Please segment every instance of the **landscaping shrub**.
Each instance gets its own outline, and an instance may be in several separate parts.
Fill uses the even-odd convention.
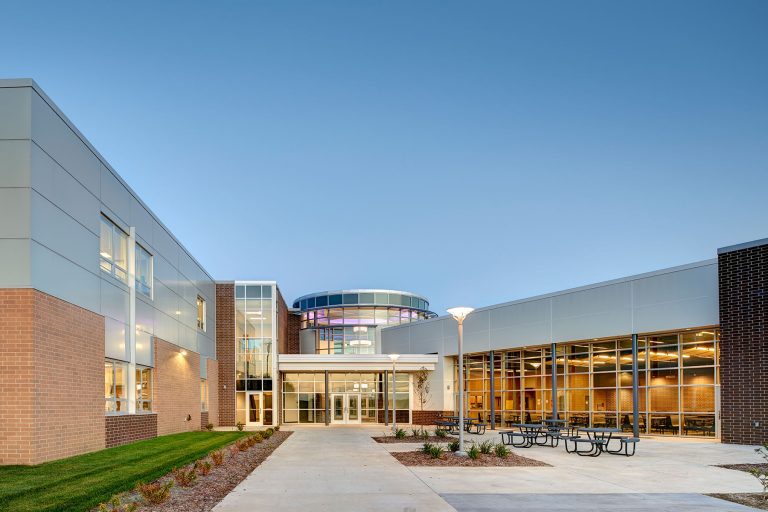
[[[138,503],[132,502],[122,505],[119,496],[113,496],[108,503],[103,503],[99,504],[98,509],[99,512],[135,512],[138,507]]]
[[[763,495],[762,497],[764,501],[768,502],[768,469],[764,466],[750,470],[750,473],[758,479],[763,488]],[[768,463],[768,440],[763,444],[764,445],[754,450]]]
[[[425,438],[425,439],[429,437],[429,433],[428,432],[425,428],[421,427],[422,428],[415,428],[411,429],[412,435],[413,437],[418,438]]]
[[[404,439],[406,436],[406,432],[402,428],[398,428],[394,433],[394,437],[398,439]]]
[[[455,440],[451,440],[448,444],[448,448],[450,451],[455,453],[459,450],[460,444],[458,439],[453,439]]]
[[[244,423],[240,422],[239,421],[236,425],[237,430],[239,431],[243,431],[244,427]]]
[[[478,459],[480,452],[480,450],[477,445],[473,443],[471,447],[467,451],[467,453],[470,459],[474,460]]]
[[[254,444],[259,443],[261,443],[264,439],[261,433],[258,432],[251,436]]]
[[[268,434],[267,437],[271,437],[274,433],[275,431],[274,429],[270,427],[271,428],[267,428],[265,432]]]
[[[421,451],[426,454],[429,454],[431,449],[435,446],[431,443],[427,442],[425,442],[422,447]]]
[[[276,432],[280,430],[280,426],[278,425],[277,425],[273,427],[275,432]]]
[[[489,440],[484,440],[479,446],[480,453],[485,454],[491,454],[494,448],[494,444],[493,442]]]
[[[165,502],[170,495],[170,491],[174,484],[173,480],[169,480],[163,484],[159,482],[154,482],[145,484],[141,482],[137,484],[136,489],[145,500],[151,504],[159,504]]]
[[[435,436],[439,438],[445,438],[448,436],[448,432],[444,429],[440,428],[436,428],[435,431]]]
[[[195,468],[198,472],[200,474],[204,476],[208,475],[211,471],[212,465],[209,461],[205,460],[198,460],[195,464]]]
[[[230,456],[233,457],[237,455],[240,450],[239,445],[239,443],[234,443],[236,444],[231,445],[229,449],[230,449]]]
[[[510,453],[510,451],[508,447],[503,444],[500,443],[495,446],[494,451],[496,456],[503,458],[507,457]]]
[[[437,459],[441,458],[444,452],[444,450],[442,446],[438,445],[432,445],[427,453],[433,458]]]
[[[214,425],[212,423],[208,423],[205,427],[207,431],[213,431]]]
[[[172,474],[177,484],[182,487],[188,487],[197,479],[197,474],[194,467],[188,469],[181,468],[177,469],[175,468],[172,470]]]
[[[243,452],[247,451],[250,447],[249,443],[247,439],[239,440],[236,444],[238,450],[242,452]]]
[[[213,462],[214,465],[218,466],[222,464],[223,463],[224,455],[223,451],[219,450],[211,453],[211,458]]]

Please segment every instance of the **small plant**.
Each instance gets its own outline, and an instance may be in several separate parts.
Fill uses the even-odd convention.
[[[481,443],[480,443],[479,447],[480,453],[485,454],[491,454],[494,448],[494,444],[491,440],[486,440]]]
[[[122,506],[119,496],[113,496],[108,503],[103,503],[99,504],[98,509],[99,512],[134,512],[138,509],[138,504],[134,502],[130,502]]]
[[[506,458],[510,453],[510,451],[508,447],[503,444],[499,443],[500,444],[495,445],[494,452],[496,456],[502,458]]]
[[[237,430],[239,431],[243,431],[245,424],[241,422],[238,422],[236,425]]]
[[[423,453],[428,454],[429,454],[431,450],[435,445],[431,443],[427,442],[425,442],[422,447],[421,450]]]
[[[265,432],[269,435],[266,437],[271,437],[274,433],[275,432],[274,428],[270,428],[272,427],[268,428],[267,428]]]
[[[447,438],[448,434],[448,432],[444,429],[440,428],[436,428],[435,431],[435,436],[442,439],[443,438]]]
[[[763,465],[760,467],[750,470],[750,473],[758,479],[763,488],[763,495],[762,497],[764,501],[768,502],[768,465]],[[754,450],[768,463],[768,440],[763,444],[764,445]]]
[[[188,469],[181,468],[179,469],[173,468],[172,474],[177,484],[182,487],[189,487],[197,479],[197,474],[194,467]]]
[[[432,445],[427,453],[434,459],[441,459],[444,452],[444,448],[442,446],[438,445]]]
[[[236,445],[239,451],[243,452],[247,451],[250,447],[250,445],[247,439],[245,439],[238,441]]]
[[[478,458],[480,454],[480,450],[477,445],[473,443],[471,447],[467,451],[467,453],[470,459],[474,460],[478,459]]]
[[[278,425],[277,425],[273,427],[275,432],[276,432],[280,430],[280,426]]]
[[[421,438],[426,439],[430,436],[429,435],[428,431],[422,427],[418,428],[415,428],[411,429],[412,435],[415,438]]]
[[[213,462],[214,465],[219,466],[223,463],[224,455],[223,451],[219,450],[212,453],[211,454],[211,458]]]
[[[258,443],[261,443],[264,439],[261,433],[258,432],[251,436],[252,439],[254,444]]]
[[[404,439],[406,436],[406,432],[402,428],[398,428],[394,433],[394,437],[397,439]]]
[[[448,444],[448,449],[452,452],[456,453],[455,452],[459,451],[460,445],[458,438],[457,439],[451,440]]]
[[[205,460],[198,460],[195,464],[195,468],[198,472],[200,474],[204,476],[208,475],[212,469],[212,465],[209,461]]]
[[[240,450],[237,442],[229,447],[231,457],[235,457],[238,453]]]
[[[211,423],[208,423],[205,427],[207,431],[212,431],[214,427],[215,426]]]
[[[136,490],[145,500],[151,504],[159,504],[165,502],[170,495],[170,491],[174,484],[173,480],[169,480],[163,484],[159,482],[154,482],[145,484],[141,482],[137,483]]]

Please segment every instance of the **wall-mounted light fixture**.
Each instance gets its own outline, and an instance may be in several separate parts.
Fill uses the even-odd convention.
[[[187,356],[187,351],[183,349],[178,352],[183,356]]]

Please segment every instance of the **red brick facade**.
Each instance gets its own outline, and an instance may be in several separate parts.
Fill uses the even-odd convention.
[[[218,388],[219,426],[235,426],[235,305],[234,301],[235,291],[233,282],[226,283],[216,283],[216,336],[218,367]]]
[[[122,445],[145,439],[157,437],[158,433],[158,419],[156,414],[150,414],[118,415],[110,416],[106,416],[106,425],[105,429],[106,443],[106,448]]]
[[[215,427],[219,425],[218,411],[219,409],[219,391],[218,361],[210,359],[206,359],[207,370],[207,380],[209,399],[208,409],[206,421],[201,423],[204,428],[208,423],[212,423]]]
[[[104,368],[104,320],[101,316],[41,292],[30,289],[0,289],[0,416],[0,464],[35,464],[103,448],[105,444],[105,427],[103,390]]]
[[[718,258],[720,325],[721,332],[720,355],[721,401],[721,438],[723,443],[762,444],[768,440],[768,243],[721,253]]]
[[[422,411],[413,409],[412,414],[412,423],[416,425],[433,425],[438,420],[440,416],[448,416],[454,413],[451,411],[434,411],[428,410]]]
[[[198,353],[184,349],[155,337],[155,348],[154,395],[153,408],[158,417],[158,435],[162,435],[180,432],[200,430],[201,395],[200,390],[200,357]]]

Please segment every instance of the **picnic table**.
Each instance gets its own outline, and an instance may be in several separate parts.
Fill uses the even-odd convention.
[[[544,424],[513,423],[511,426],[515,430],[505,430],[499,432],[502,438],[502,444],[509,445],[519,448],[528,448],[532,447],[540,436],[544,435],[542,431]],[[516,438],[520,438],[522,441],[516,441]]]
[[[590,428],[582,428],[578,431],[586,433],[587,437],[575,436],[564,436],[566,451],[569,453],[575,453],[582,456],[589,456],[596,457],[605,452],[610,454],[630,456],[634,454],[637,442],[640,440],[634,437],[618,436],[614,437],[614,434],[622,433],[621,429],[610,427],[594,427]],[[611,449],[609,445],[612,440],[620,442],[618,448]],[[581,445],[589,445],[586,449],[578,447]],[[568,442],[573,443],[573,449],[569,448]]]

